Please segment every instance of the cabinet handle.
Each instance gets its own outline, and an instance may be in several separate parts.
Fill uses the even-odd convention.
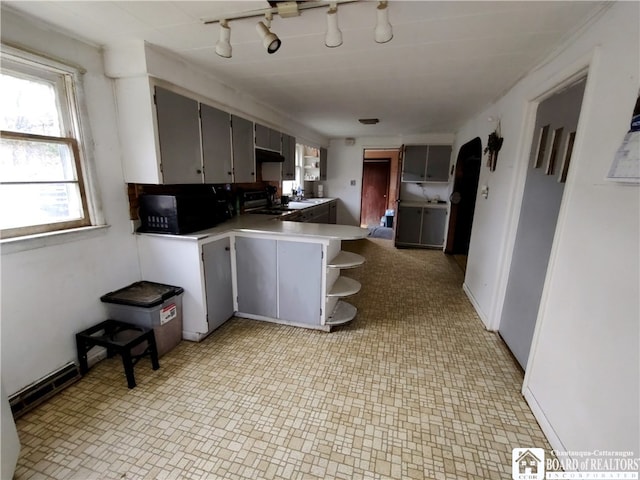
[[[196,170],[197,174],[202,174],[202,170],[200,169],[198,169]]]
[[[251,172],[251,175],[254,176],[255,174],[255,172]]]
[[[226,173],[230,176],[233,174],[231,173],[233,172],[229,171]]]
[[[229,246],[225,246],[225,251],[230,251],[230,247]]]

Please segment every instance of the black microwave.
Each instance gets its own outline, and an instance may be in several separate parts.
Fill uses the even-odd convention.
[[[144,194],[139,197],[139,215],[141,224],[137,232],[153,233],[184,234],[206,229],[214,226],[226,219],[226,203],[212,194]]]

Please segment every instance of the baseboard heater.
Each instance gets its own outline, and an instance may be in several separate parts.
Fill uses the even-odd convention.
[[[75,363],[71,362],[60,368],[9,397],[9,402],[13,415],[16,419],[42,403],[81,378],[78,367]]]

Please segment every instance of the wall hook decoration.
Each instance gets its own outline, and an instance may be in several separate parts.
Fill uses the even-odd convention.
[[[497,161],[498,153],[502,146],[504,140],[501,136],[500,130],[500,122],[499,121],[496,129],[489,135],[486,148],[484,149],[484,153],[488,155],[487,162],[487,166],[489,166],[491,172],[495,171]]]

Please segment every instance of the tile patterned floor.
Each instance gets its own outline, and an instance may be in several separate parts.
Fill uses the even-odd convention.
[[[23,447],[15,479],[124,479],[371,478],[486,479],[511,478],[511,448],[516,447],[550,447],[520,393],[522,375],[498,336],[485,331],[461,288],[463,276],[457,263],[436,250],[395,250],[389,240],[365,239],[344,246],[367,257],[367,264],[346,274],[363,282],[362,291],[349,299],[360,310],[355,322],[326,333],[234,318],[201,343],[183,342],[161,359],[161,369],[154,372],[146,360],[136,366],[137,388],[128,390],[118,359],[103,360],[85,378],[17,421]]]

